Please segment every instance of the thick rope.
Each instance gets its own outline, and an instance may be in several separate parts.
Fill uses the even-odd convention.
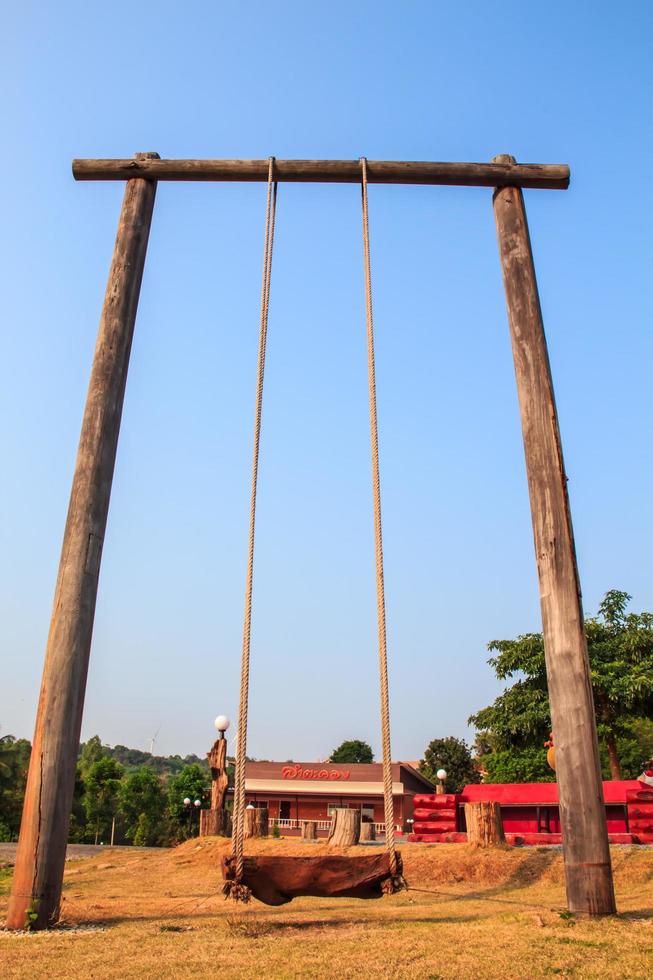
[[[381,509],[375,367],[371,272],[368,211],[367,176],[367,162],[364,156],[361,160],[362,182],[362,216],[367,334],[368,376],[374,517],[376,570],[377,610],[382,747],[385,827],[385,841],[390,860],[391,879],[402,877],[395,842],[391,748],[385,601]]]
[[[225,884],[224,893],[243,901],[249,900],[249,890],[242,882],[244,862],[245,786],[245,767],[248,709],[256,503],[264,375],[277,186],[273,181],[274,161],[271,157],[269,163],[259,345],[247,570],[246,582],[237,749],[236,755],[232,852],[235,866],[233,879]],[[368,373],[375,538],[378,636],[382,739],[385,833],[391,876],[384,886],[384,891],[393,892],[404,886],[400,860],[395,843],[392,780],[386,626],[384,584],[375,369],[367,185],[367,160],[362,157],[362,208],[368,355]]]
[[[245,819],[245,765],[247,741],[252,606],[256,504],[266,347],[277,189],[277,184],[273,180],[274,160],[271,156],[269,161],[262,284],[253,452],[249,530],[241,668],[240,694],[236,750],[232,853],[235,860],[235,882],[229,883],[233,897],[248,900],[248,890],[242,885]]]

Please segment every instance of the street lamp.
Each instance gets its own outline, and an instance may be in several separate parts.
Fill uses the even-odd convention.
[[[192,829],[193,831],[193,823],[194,819],[193,814],[196,810],[198,814],[198,826],[199,824],[199,811],[201,807],[201,801],[198,797],[193,801],[187,796],[183,801],[184,807],[188,810],[189,816],[189,837],[193,836]]]
[[[188,836],[191,837],[192,835],[192,818],[191,799],[188,797],[184,797],[183,804],[188,813]]]
[[[437,770],[436,775],[439,781],[436,791],[439,794],[445,794],[445,787],[444,783],[447,778],[447,773],[445,769],[441,768]]]
[[[215,727],[220,734],[220,739],[224,738],[226,732],[230,726],[230,721],[228,717],[224,715],[218,715],[216,718],[214,723]]]

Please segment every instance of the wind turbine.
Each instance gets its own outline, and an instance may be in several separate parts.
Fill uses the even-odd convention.
[[[160,730],[160,727],[155,733],[149,740],[149,754],[153,756],[153,753],[155,742]]]

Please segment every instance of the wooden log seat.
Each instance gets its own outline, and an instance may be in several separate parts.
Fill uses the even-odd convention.
[[[384,852],[371,855],[342,855],[288,856],[262,855],[245,858],[242,882],[253,896],[265,904],[273,906],[283,905],[300,896],[374,898],[393,893],[406,886],[402,876],[401,859],[398,855],[398,874],[393,877],[390,873],[389,855]],[[222,858],[222,872],[225,883],[223,890],[225,895],[247,901],[250,896],[235,888],[234,857],[226,856]]]

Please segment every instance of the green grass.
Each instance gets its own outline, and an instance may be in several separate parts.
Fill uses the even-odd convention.
[[[0,867],[0,895],[5,895],[9,893],[13,876],[13,868],[9,867]]]
[[[220,858],[228,843],[212,840],[160,853],[122,852],[67,864],[61,927],[48,933],[0,933],[0,958],[3,980],[90,980],[190,980],[219,974],[232,980],[250,980],[254,972],[273,980],[358,980],[362,977],[396,980],[528,980],[557,976],[596,980],[636,980],[653,975],[653,852],[635,848],[613,850],[619,916],[591,921],[566,914],[561,854],[557,853],[497,849],[482,854],[463,845],[421,846],[403,849],[406,876],[413,889],[375,901],[304,898],[274,909],[254,901],[244,908],[225,901],[220,891]],[[249,843],[250,852],[300,851],[302,845],[273,841]],[[10,872],[4,869],[0,881],[6,894],[0,897],[0,922],[5,908]]]

